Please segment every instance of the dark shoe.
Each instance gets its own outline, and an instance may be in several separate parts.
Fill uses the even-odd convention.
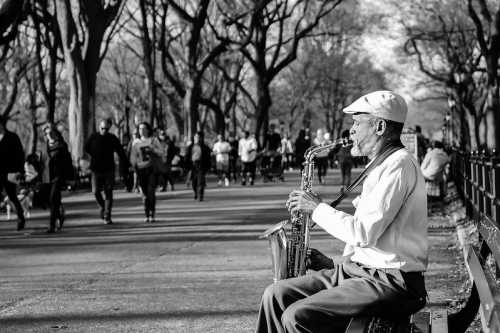
[[[55,229],[50,228],[46,230],[46,233],[51,234],[51,233],[55,233]]]
[[[112,220],[110,219],[106,219],[104,222],[104,224],[108,225],[113,224]]]

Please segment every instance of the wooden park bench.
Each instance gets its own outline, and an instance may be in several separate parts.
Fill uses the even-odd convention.
[[[391,320],[373,317],[357,317],[352,319],[345,333],[436,333],[455,332],[448,329],[448,318],[446,310],[435,310],[431,312],[424,310],[412,315],[408,318],[403,318],[402,322],[396,322]]]
[[[500,289],[497,281],[500,276],[500,229],[498,224],[500,215],[500,179],[499,175],[500,167],[499,159],[495,152],[491,155],[475,153],[468,155],[458,153],[455,165],[455,178],[463,181],[457,184],[465,205],[467,216],[473,220],[479,232],[479,244],[469,244],[464,250],[465,262],[472,285],[471,293],[464,307],[459,312],[449,316],[449,321],[450,332],[464,333],[479,311],[483,332],[500,332]]]

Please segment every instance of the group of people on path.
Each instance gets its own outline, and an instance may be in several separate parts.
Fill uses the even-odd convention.
[[[25,210],[18,199],[17,186],[22,180],[26,169],[31,176],[31,180],[37,178],[45,184],[43,194],[45,200],[50,209],[49,226],[47,230],[48,233],[53,233],[58,229],[62,228],[64,221],[64,212],[61,201],[61,189],[67,180],[72,178],[72,160],[67,146],[61,134],[56,127],[52,125],[48,125],[43,128],[43,132],[46,144],[43,154],[44,165],[34,168],[31,163],[36,163],[29,155],[25,164],[25,159],[24,150],[18,135],[6,129],[6,120],[0,116],[0,152],[4,156],[8,156],[0,165],[0,192],[4,188],[8,198],[15,208],[18,217],[17,230],[23,230],[25,226]]]
[[[261,151],[255,137],[247,130],[239,140],[232,134],[227,141],[223,134],[218,134],[215,142],[211,147],[206,144],[203,132],[196,133],[182,155],[174,140],[170,139],[162,129],[155,132],[149,123],[143,122],[138,125],[134,137],[127,146],[123,146],[117,136],[110,132],[112,124],[111,119],[103,119],[98,122],[97,131],[90,136],[84,145],[84,151],[89,157],[90,182],[99,211],[99,216],[104,224],[112,224],[113,191],[116,175],[115,153],[120,161],[120,168],[124,175],[133,175],[135,185],[142,196],[146,223],[153,223],[156,219],[156,189],[159,184],[164,191],[169,183],[174,190],[174,182],[171,170],[175,158],[180,159],[187,180],[186,183],[191,185],[195,200],[203,201],[205,196],[206,176],[213,166],[214,160],[218,186],[228,186],[240,178],[242,186],[255,184],[256,170],[260,165],[262,174],[265,167],[256,163],[260,160],[278,161],[277,174],[282,176],[284,169],[292,166],[294,159],[301,165],[304,151],[312,144],[329,144],[328,134],[319,129],[314,140],[303,134],[309,131],[302,130],[294,146],[288,135],[280,135],[273,123],[264,138],[264,143]],[[7,130],[5,126],[6,121],[0,118],[0,152],[14,157],[0,166],[0,191],[4,188],[17,213],[19,222],[16,229],[21,230],[25,227],[25,215],[17,197],[16,182],[7,181],[8,175],[19,178],[27,178],[28,170],[33,170],[36,177],[29,182],[42,184],[37,189],[43,188],[43,194],[46,206],[50,208],[50,220],[47,232],[52,233],[62,228],[64,221],[64,208],[61,201],[61,192],[68,182],[76,179],[69,149],[56,125],[47,124],[43,129],[46,146],[39,155],[29,156],[25,164],[23,147],[16,134]],[[319,181],[323,183],[329,158],[320,157],[318,171]],[[350,170],[350,157],[346,156],[345,163],[339,163],[344,170]],[[348,184],[350,180],[350,173],[344,173],[342,184]]]

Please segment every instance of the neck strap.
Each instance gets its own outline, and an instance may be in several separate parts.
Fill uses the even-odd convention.
[[[351,185],[344,190],[343,188],[336,199],[330,203],[330,206],[335,207],[353,190],[360,184],[361,184],[372,170],[379,165],[389,156],[396,151],[404,147],[400,140],[389,142],[383,149],[381,153],[377,155],[375,159],[371,162],[355,180]]]

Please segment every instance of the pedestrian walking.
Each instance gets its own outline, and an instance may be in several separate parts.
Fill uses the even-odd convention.
[[[265,149],[269,155],[275,156],[277,153],[281,145],[281,136],[276,130],[276,125],[274,124],[270,124],[269,126],[269,130],[264,139],[264,151]]]
[[[287,133],[288,134],[284,135],[281,141],[280,151],[282,158],[282,165],[283,169],[292,169],[293,155],[293,146],[290,137],[291,136]]]
[[[234,133],[230,133],[228,140],[228,141],[230,145],[231,149],[229,153],[229,178],[235,183],[237,182],[238,174],[239,174],[238,163],[238,147],[239,143]]]
[[[99,122],[99,127],[98,132],[92,134],[86,142],[84,148],[85,152],[89,154],[91,158],[90,167],[92,174],[92,189],[97,203],[100,209],[100,218],[107,224],[112,224],[111,214],[113,201],[113,191],[115,175],[115,169],[114,152],[118,155],[123,166],[123,168],[130,169],[130,165],[125,152],[118,138],[113,134],[109,132],[112,124],[111,119],[104,119]],[[104,199],[101,193],[104,192]]]
[[[185,157],[186,161],[186,167],[189,171],[191,184],[194,194],[194,200],[204,201],[204,192],[206,185],[206,173],[211,169],[211,150],[204,142],[204,137],[202,132],[198,132],[193,137],[192,143],[188,146]]]
[[[17,186],[24,172],[24,151],[18,135],[6,129],[6,120],[0,115],[0,156],[3,158],[0,164],[0,192],[4,189],[9,199],[14,206],[18,217],[17,226],[17,231],[24,229],[25,225],[25,219],[23,209],[17,195]]]
[[[241,183],[244,187],[248,181],[250,185],[254,185],[255,173],[256,169],[257,145],[256,139],[247,131],[244,132],[244,137],[240,139],[239,143],[238,154],[241,160],[241,170]]]
[[[217,134],[217,140],[214,144],[213,149],[213,154],[215,155],[217,178],[218,176],[218,186],[222,186],[223,182],[226,187],[229,186],[229,154],[231,150],[231,146],[224,138],[223,134]]]
[[[138,183],[142,193],[145,215],[144,223],[155,223],[155,214],[156,198],[155,194],[156,190],[156,180],[157,176],[154,169],[154,159],[158,158],[158,160],[163,152],[158,139],[152,135],[153,131],[148,122],[141,122],[138,127],[140,138],[135,141],[132,147],[130,160],[137,173]]]
[[[132,148],[135,143],[140,140],[140,137],[138,125],[134,129],[132,139],[130,140],[126,150],[127,156],[130,162],[131,157],[132,149]],[[136,167],[135,169],[132,165],[132,189],[133,191],[138,193],[140,191],[139,186],[137,172]]]
[[[50,211],[49,227],[46,233],[54,233],[56,229],[61,230],[65,219],[62,203],[62,198],[61,191],[65,185],[67,180],[71,180],[74,176],[74,168],[72,162],[72,158],[69,152],[68,147],[61,134],[54,124],[49,124],[43,128],[46,141],[45,163],[47,167],[45,168],[44,183],[50,184],[49,198],[48,200]]]
[[[338,161],[341,173],[341,182],[343,187],[346,188],[350,185],[351,181],[351,173],[353,165],[353,159],[351,153],[351,145],[342,145],[338,150],[336,154],[337,161]],[[341,134],[341,138],[347,141],[350,135],[349,130],[345,129]]]
[[[302,171],[303,167],[303,163],[305,160],[305,156],[304,158],[305,153],[310,146],[310,142],[309,138],[306,138],[306,133],[305,129],[301,129],[299,132],[297,139],[295,141],[295,161],[300,170]]]
[[[131,143],[132,139],[129,133],[124,133],[122,138],[122,142],[121,144],[123,149],[126,154],[127,160],[126,158],[126,163],[121,161],[120,166],[120,172],[121,178],[127,192],[131,192],[133,188],[134,182],[134,175],[133,168],[130,167],[129,158],[130,157],[129,152],[129,147],[131,147]]]
[[[325,184],[325,179],[328,167],[328,152],[324,151],[317,155],[316,162],[318,181],[321,184]],[[326,139],[323,129],[317,129],[316,136],[313,142],[314,146],[324,146],[329,143]]]
[[[444,176],[445,168],[449,161],[449,156],[444,150],[443,144],[439,141],[434,141],[434,147],[427,152],[420,167],[425,178],[427,195],[429,202],[435,202],[441,200],[445,191]]]
[[[161,159],[161,163],[163,164],[163,168],[158,175],[158,182],[161,187],[161,191],[163,192],[167,190],[167,185],[170,184],[172,192],[174,189],[174,182],[172,178],[171,171],[171,162],[174,155],[170,156],[171,154],[175,154],[175,152],[172,148],[171,141],[166,134],[165,130],[160,129],[158,133],[158,139],[162,150]]]

